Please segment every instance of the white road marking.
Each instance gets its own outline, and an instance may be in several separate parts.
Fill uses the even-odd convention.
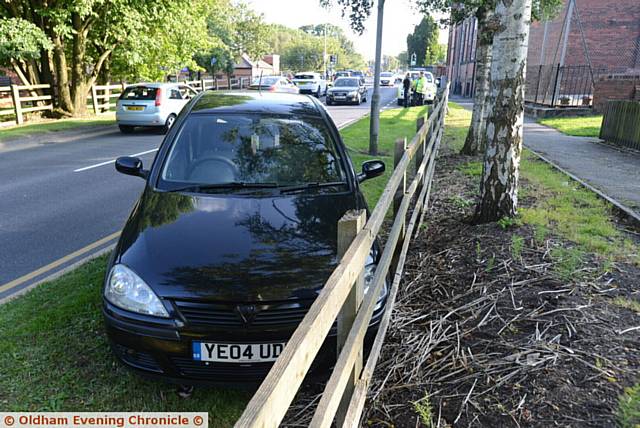
[[[102,166],[107,165],[114,163],[116,159],[111,160],[92,165],[80,168],[73,171],[74,172],[81,172]],[[157,148],[138,153],[129,155],[131,157],[135,157],[155,152],[159,149]]]

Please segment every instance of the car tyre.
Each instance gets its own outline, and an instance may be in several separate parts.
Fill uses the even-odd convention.
[[[331,106],[333,103],[330,99],[326,99],[326,104],[327,106]]]
[[[175,122],[177,116],[174,114],[170,114],[167,119],[162,129],[162,132],[166,134],[171,128]]]
[[[130,134],[134,132],[134,126],[128,125],[118,125],[119,127],[120,132],[124,134]]]

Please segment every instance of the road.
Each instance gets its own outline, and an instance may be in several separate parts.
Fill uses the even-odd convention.
[[[0,147],[0,264],[0,302],[11,294],[24,290],[40,280],[66,268],[78,261],[113,244],[144,184],[143,180],[117,173],[112,165],[116,157],[128,155],[140,156],[146,167],[150,165],[163,136],[153,131],[141,130],[131,135],[124,136],[114,126],[84,137],[65,142],[52,142],[52,136],[30,137],[21,150],[16,143]],[[369,112],[371,93],[370,89],[368,101],[359,106],[331,106],[327,107],[338,127],[346,126]],[[396,88],[381,88],[381,106],[390,107],[395,104]]]

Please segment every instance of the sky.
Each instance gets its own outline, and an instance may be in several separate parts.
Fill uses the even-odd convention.
[[[252,9],[264,15],[265,20],[269,23],[276,23],[295,28],[305,25],[328,22],[341,27],[353,42],[356,49],[367,59],[373,59],[375,54],[375,43],[377,7],[375,5],[370,17],[365,24],[366,31],[360,36],[356,35],[350,28],[347,16],[342,19],[340,6],[334,5],[329,11],[321,7],[318,0],[246,0]],[[406,37],[421,20],[422,15],[412,8],[412,0],[386,0],[384,15],[382,53],[390,55],[396,55],[402,51],[406,50]],[[439,43],[447,44],[447,29],[440,29],[440,38]]]

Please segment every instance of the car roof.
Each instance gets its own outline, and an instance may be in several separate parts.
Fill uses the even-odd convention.
[[[153,82],[149,83],[136,83],[138,84],[127,85],[127,87],[131,87],[132,86],[136,87],[138,86],[156,88],[161,88],[175,86],[180,85],[189,86],[185,84],[177,82],[161,83],[163,82]]]
[[[191,109],[192,113],[249,113],[288,114],[321,116],[321,111],[310,96],[289,93],[275,92],[239,91],[220,91],[206,90],[195,101]]]
[[[294,76],[297,75],[311,74],[315,75],[319,75],[319,73],[311,71],[307,71],[303,72],[299,72],[294,74]]]

